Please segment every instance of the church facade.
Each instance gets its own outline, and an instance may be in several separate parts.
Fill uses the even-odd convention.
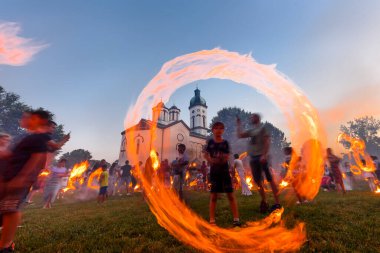
[[[176,159],[178,155],[176,147],[180,144],[185,144],[187,148],[187,153],[191,162],[199,164],[204,160],[202,153],[203,148],[206,143],[207,137],[209,130],[207,127],[207,105],[205,99],[201,97],[198,87],[194,92],[194,96],[192,97],[188,108],[190,113],[190,127],[180,118],[180,114],[181,110],[174,105],[168,108],[161,102],[152,108],[153,119],[157,119],[157,122],[145,119],[141,119],[139,123],[129,128],[122,132],[119,160],[120,165],[124,164],[126,160],[130,160],[131,164],[135,164],[139,161],[145,162],[149,155],[150,150],[153,148],[159,153],[159,159],[162,161],[166,159],[170,162]],[[136,146],[133,150],[138,157],[138,161],[133,161],[132,154],[127,153],[132,151],[126,150],[126,146],[130,142],[126,137],[126,132],[133,131],[134,142]],[[155,138],[151,137],[151,127],[156,123]]]

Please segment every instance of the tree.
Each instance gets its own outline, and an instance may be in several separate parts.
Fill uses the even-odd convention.
[[[66,165],[68,169],[69,168],[70,168],[76,164],[87,160],[89,161],[92,157],[91,153],[87,150],[81,149],[77,149],[70,152],[65,153],[61,155],[60,159],[66,159],[67,161]]]
[[[20,97],[13,93],[6,92],[4,88],[0,86],[0,131],[6,132],[12,136],[18,136],[23,134],[23,130],[19,126],[19,121],[18,121],[21,117],[24,111],[31,108],[20,101]]]
[[[366,145],[366,152],[372,155],[380,153],[380,139],[379,135],[380,131],[380,120],[375,119],[373,116],[366,116],[362,117],[353,119],[355,120],[350,121],[345,125],[341,125],[340,130],[345,133],[351,136],[362,139]],[[346,148],[349,148],[349,143],[342,142]]]
[[[241,118],[242,129],[249,129],[251,126],[251,119],[252,113],[236,107],[229,107],[218,111],[216,116],[211,120],[210,128],[215,121],[220,121],[224,123],[225,127],[225,131],[223,136],[230,144],[231,148],[231,152],[240,154],[247,151],[248,139],[240,139],[237,137],[236,118],[237,117]],[[272,124],[268,122],[264,122],[264,124],[271,136],[271,143],[270,152],[272,159],[272,164],[276,165],[282,162],[283,158],[282,151],[283,148],[290,145],[285,136],[284,132],[283,132]]]
[[[19,139],[17,138],[25,133],[23,129],[19,127],[19,121],[24,111],[32,109],[31,107],[25,104],[20,100],[20,96],[14,93],[8,92],[1,86],[0,87],[0,131],[5,132],[11,135],[15,139]],[[63,138],[64,132],[63,125],[59,124],[56,129],[52,136],[53,140],[59,140]],[[53,119],[54,114],[50,112]],[[38,109],[43,109],[42,107]]]

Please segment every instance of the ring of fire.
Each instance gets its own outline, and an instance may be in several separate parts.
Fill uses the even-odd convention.
[[[294,148],[301,151],[304,172],[295,186],[300,195],[308,199],[313,199],[318,192],[323,172],[323,158],[322,147],[325,143],[325,135],[320,123],[317,112],[308,99],[290,79],[275,69],[275,65],[263,65],[258,63],[249,55],[242,55],[217,48],[212,50],[204,50],[178,57],[164,64],[160,71],[141,92],[134,106],[129,109],[125,121],[125,127],[128,128],[137,123],[141,116],[161,100],[166,102],[177,89],[195,81],[213,78],[230,80],[236,83],[250,86],[267,96],[278,108],[285,115],[290,133],[290,139]],[[239,231],[212,226],[200,217],[179,200],[172,190],[165,188],[164,184],[155,178],[154,173],[152,179],[146,180],[139,169],[139,174],[146,198],[151,210],[160,224],[179,240],[200,250],[208,252],[286,251],[293,251],[299,249],[306,240],[306,234],[303,223],[300,223],[290,230],[280,221],[283,209],[273,213],[261,221],[248,222],[246,227]],[[126,132],[126,137],[129,141],[126,149],[129,155],[128,159],[134,163],[138,163],[133,135],[133,130]],[[158,162],[155,152],[151,152],[151,156],[154,162]],[[155,138],[155,125],[151,129],[151,138]]]

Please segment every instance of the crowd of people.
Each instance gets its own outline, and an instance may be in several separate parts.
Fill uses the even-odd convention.
[[[174,161],[163,159],[158,168],[153,169],[153,161],[150,155],[146,161],[133,165],[127,160],[123,165],[116,161],[109,166],[104,159],[94,164],[91,169],[87,169],[83,181],[88,180],[95,171],[102,169],[96,181],[99,189],[97,201],[102,204],[110,195],[123,194],[132,195],[135,189],[141,186],[140,175],[151,185],[154,180],[159,180],[167,187],[172,189],[181,201],[185,199],[183,188],[210,191],[209,216],[211,225],[216,225],[216,218],[215,211],[219,194],[226,193],[233,217],[232,226],[241,226],[238,209],[238,203],[233,190],[240,186],[242,195],[247,196],[253,195],[251,189],[246,181],[247,175],[251,174],[261,198],[259,211],[263,213],[270,212],[281,208],[278,181],[292,178],[291,185],[300,204],[308,201],[297,192],[297,185],[302,179],[298,175],[302,174],[302,151],[299,157],[292,147],[284,147],[283,152],[285,159],[280,173],[276,173],[270,166],[270,135],[262,122],[259,114],[253,114],[250,129],[242,129],[240,119],[236,121],[238,138],[248,138],[247,152],[250,170],[246,170],[243,162],[237,153],[230,157],[232,152],[228,141],[223,139],[224,127],[223,122],[215,122],[212,126],[212,138],[208,140],[203,152],[205,160],[198,164],[190,160],[184,144],[178,144],[177,149],[178,155]],[[48,111],[40,110],[25,111],[20,121],[20,128],[25,129],[25,135],[14,141],[9,134],[0,133],[0,220],[2,228],[0,243],[0,252],[12,252],[14,248],[13,240],[18,226],[21,220],[21,208],[24,203],[32,203],[32,199],[35,192],[43,189],[43,208],[51,208],[54,201],[62,195],[68,183],[68,179],[72,168],[66,168],[67,159],[61,159],[53,163],[55,153],[70,139],[70,135],[66,135],[59,142],[53,141],[51,136],[55,129],[56,125]],[[329,147],[326,151],[326,172],[322,179],[321,187],[327,191],[336,189],[345,192],[352,189],[355,180],[350,161],[342,161]],[[364,172],[363,176],[367,181],[371,190],[375,191],[378,183],[379,169],[377,157],[372,156],[373,162],[377,168],[377,172]],[[268,185],[271,189],[275,202],[270,206],[267,199]],[[43,180],[39,180],[42,170],[49,168],[48,176]]]

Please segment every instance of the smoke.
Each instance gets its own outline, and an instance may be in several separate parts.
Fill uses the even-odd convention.
[[[340,132],[340,126],[356,118],[367,116],[373,116],[376,118],[380,119],[380,101],[379,103],[380,85],[376,86],[362,86],[345,93],[342,98],[338,100],[330,107],[319,110],[322,124],[324,124],[328,135],[328,144],[339,151],[344,151],[343,146],[336,141],[336,139]]]
[[[45,44],[38,43],[30,39],[24,38],[19,36],[21,29],[19,24],[12,22],[0,22],[0,64],[6,65],[17,66],[21,66],[26,64],[31,61],[34,55],[43,49],[48,46]]]

